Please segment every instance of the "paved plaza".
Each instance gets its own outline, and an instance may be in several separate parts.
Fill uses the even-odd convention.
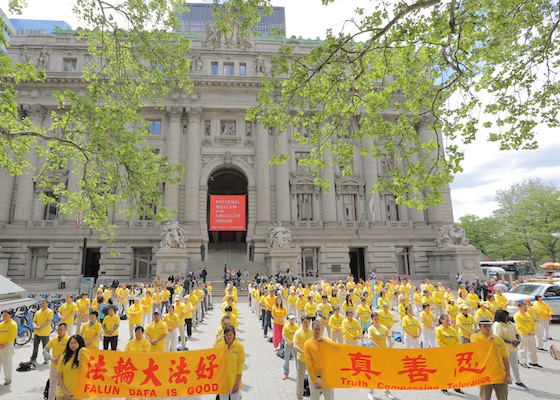
[[[290,366],[290,377],[287,381],[282,380],[283,360],[276,356],[271,343],[264,339],[260,324],[245,299],[240,299],[247,294],[240,292],[239,313],[239,339],[244,344],[246,353],[246,362],[243,378],[243,400],[275,400],[296,399],[295,367],[293,361]],[[510,385],[509,400],[544,399],[558,399],[560,391],[560,362],[553,360],[548,353],[539,351],[539,363],[545,368],[539,369],[520,369],[522,379],[530,390],[517,389],[516,385]],[[32,350],[32,342],[22,347],[17,347],[14,359],[14,373],[13,383],[9,386],[0,386],[0,399],[5,400],[39,400],[43,398],[43,391],[49,372],[49,365],[37,364],[36,371],[18,372],[15,369],[20,362],[29,360]],[[208,348],[213,345],[220,315],[217,309],[209,312],[203,323],[194,330],[192,340],[187,346],[192,350]],[[441,399],[450,398],[454,400],[464,399],[471,400],[478,399],[478,387],[464,389],[465,395],[455,394],[452,390],[448,396],[439,391],[392,391],[396,399],[408,400]],[[354,400],[367,399],[367,391],[363,389],[335,389],[335,399]],[[121,321],[118,349],[124,349],[129,338],[127,321]],[[551,325],[551,336],[556,339],[560,339],[560,324]],[[216,395],[198,397],[194,396],[187,399],[214,400]],[[376,399],[384,399],[383,391],[379,390],[375,392]],[[560,340],[545,343],[546,349],[551,342],[560,347]],[[43,361],[40,352],[38,363]],[[403,347],[398,342],[395,347]]]

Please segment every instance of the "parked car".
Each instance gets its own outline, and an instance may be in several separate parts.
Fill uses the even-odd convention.
[[[518,310],[518,303],[523,301],[528,298],[534,301],[536,295],[541,295],[544,302],[548,304],[553,310],[553,319],[560,319],[560,282],[556,282],[552,280],[543,280],[542,282],[536,281],[524,283],[517,286],[508,292],[504,294],[508,301],[507,310],[512,317]]]

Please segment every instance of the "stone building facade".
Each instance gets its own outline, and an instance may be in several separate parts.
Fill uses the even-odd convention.
[[[394,195],[387,192],[369,194],[381,173],[383,160],[357,156],[353,161],[354,176],[344,178],[335,167],[325,170],[325,177],[331,180],[331,191],[325,192],[314,186],[311,174],[297,163],[311,148],[293,141],[293,131],[278,134],[259,123],[245,121],[246,108],[256,104],[262,75],[270,69],[269,56],[276,53],[279,44],[272,40],[210,41],[208,37],[193,38],[191,75],[195,88],[191,94],[177,93],[165,99],[164,109],[145,109],[144,114],[151,132],[146,142],[186,168],[182,183],[164,187],[164,205],[178,210],[177,220],[188,233],[188,248],[191,269],[207,266],[211,275],[222,276],[224,261],[237,269],[248,268],[251,273],[270,272],[265,262],[270,252],[267,243],[270,226],[279,222],[291,231],[291,250],[296,255],[295,274],[307,276],[345,277],[349,272],[361,278],[373,271],[379,276],[409,275],[418,278],[430,275],[428,257],[434,249],[439,226],[454,222],[449,188],[445,190],[443,204],[421,211],[396,204]],[[82,276],[119,277],[121,281],[150,279],[154,274],[161,227],[153,221],[136,218],[129,221],[116,214],[110,218],[117,226],[114,248],[121,254],[113,257],[110,246],[100,240],[97,234],[85,228],[76,229],[76,215],[58,215],[56,204],[45,206],[39,199],[42,189],[35,186],[32,175],[11,176],[0,170],[0,250],[9,259],[8,276],[17,280],[57,279],[63,271],[70,279]],[[35,123],[46,128],[50,127],[49,112],[55,105],[53,91],[67,88],[79,91],[84,85],[80,71],[88,56],[86,42],[72,36],[54,35],[12,36],[8,54],[15,62],[24,57],[43,64],[47,74],[47,82],[20,87],[19,98],[22,108]],[[247,195],[247,231],[227,232],[208,232],[209,194]],[[269,165],[269,159],[276,153],[290,153],[290,160],[283,165]],[[296,54],[309,53],[313,43],[301,41],[293,45]],[[62,170],[60,178],[71,187],[78,182],[73,174]],[[419,127],[419,135],[429,139],[432,134],[425,123]],[[31,153],[28,158],[32,165],[38,165],[39,158]],[[86,245],[85,264],[81,263],[84,242]]]

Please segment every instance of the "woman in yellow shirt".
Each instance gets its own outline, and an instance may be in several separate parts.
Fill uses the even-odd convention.
[[[489,293],[487,296],[487,300],[486,300],[488,308],[492,315],[492,321],[494,318],[495,314],[497,310],[501,309],[501,307],[497,301],[496,300],[493,294]]]
[[[86,347],[94,349],[98,349],[99,347],[100,337],[102,333],[103,329],[101,324],[98,320],[98,311],[91,311],[89,315],[89,323],[83,325],[81,329],[81,336],[83,337],[84,341]]]
[[[456,329],[456,320],[458,315],[460,311],[459,307],[455,304],[455,299],[451,297],[449,299],[449,303],[446,308],[447,313],[450,321],[451,326],[455,329]]]
[[[372,311],[370,307],[367,303],[367,299],[365,297],[361,297],[361,304],[358,306],[357,311],[358,321],[359,319],[361,327],[363,335],[366,334],[371,324],[371,313]]]
[[[420,338],[422,329],[421,328],[420,323],[413,315],[413,310],[409,305],[406,309],[407,315],[403,318],[402,322],[402,326],[404,335],[404,340],[405,348],[420,348]]]
[[[168,332],[166,338],[166,348],[165,346],[166,351],[177,351],[177,336],[179,320],[179,316],[175,312],[175,306],[171,304],[168,307],[168,313],[164,315],[163,320],[167,326]]]
[[[343,343],[343,339],[342,324],[344,317],[340,313],[340,307],[337,305],[333,307],[333,314],[329,318],[329,325],[331,333],[331,339],[335,342],[339,343]]]
[[[344,315],[348,315],[346,314],[349,309],[354,310],[354,304],[352,300],[352,295],[349,293],[347,293],[345,297],[345,301],[342,303],[342,307],[341,308]]]
[[[493,315],[489,309],[487,308],[487,304],[488,305],[486,301],[482,301],[479,303],[479,307],[475,314],[475,319],[478,320],[483,316],[484,316],[488,317],[492,322],[493,320]]]
[[[346,312],[346,317],[343,321],[341,327],[344,337],[344,343],[354,345],[359,345],[360,339],[362,338],[361,327],[359,321],[353,318],[354,313],[352,309],[348,309]]]
[[[224,328],[224,341],[218,346],[225,346],[226,350],[227,369],[228,389],[228,393],[219,395],[219,400],[239,400],[240,396],[240,391],[242,387],[242,376],[245,360],[245,353],[243,345],[236,339],[236,332],[234,326],[229,325]]]
[[[120,318],[116,313],[117,307],[114,305],[109,305],[107,309],[108,309],[108,313],[105,317],[102,324],[103,332],[103,350],[108,350],[110,344],[112,350],[117,350],[118,336],[118,330],[120,322]]]
[[[436,342],[438,347],[443,347],[456,345],[460,344],[458,335],[456,329],[450,324],[450,320],[448,315],[444,314],[439,317],[439,325],[436,329],[435,333],[436,337]],[[455,392],[463,394],[465,393],[460,389],[454,389]],[[443,389],[442,392],[447,394],[449,392],[445,389]]]
[[[282,331],[284,324],[285,319],[288,313],[286,307],[283,306],[281,297],[277,297],[271,311],[273,322],[273,344],[274,348],[278,347],[282,339]]]
[[[478,308],[480,301],[480,299],[478,295],[474,292],[474,288],[470,286],[469,291],[469,295],[468,293],[467,297],[471,304],[471,312],[469,313],[473,314]]]
[[[146,293],[145,297],[143,297],[140,301],[140,303],[142,307],[142,325],[145,326],[151,321],[152,315],[152,311],[153,297],[152,299],[151,291],[147,290]]]
[[[70,400],[74,398],[74,391],[80,359],[80,349],[86,346],[83,337],[77,334],[70,337],[64,353],[60,359],[57,366],[58,380],[58,384],[57,399]]]

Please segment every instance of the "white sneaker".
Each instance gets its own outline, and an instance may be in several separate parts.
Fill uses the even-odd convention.
[[[385,394],[387,398],[391,399],[395,399],[395,398],[391,393],[389,390],[385,390]]]
[[[369,390],[368,393],[368,400],[375,400],[374,393],[373,395],[373,390]]]

